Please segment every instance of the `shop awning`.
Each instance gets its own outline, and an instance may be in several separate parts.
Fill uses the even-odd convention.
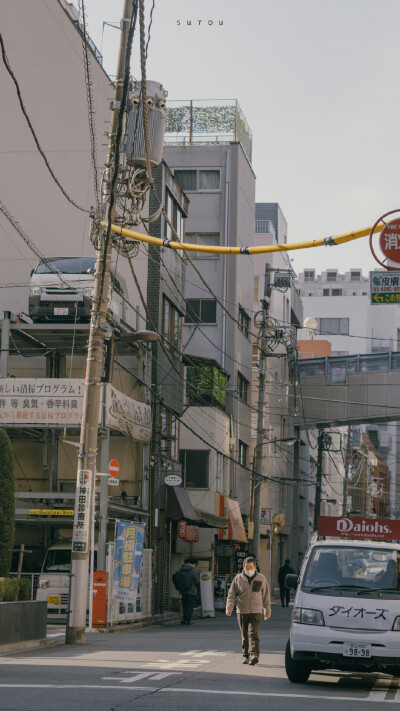
[[[231,540],[239,542],[247,543],[247,539],[239,504],[240,503],[221,494],[216,494],[216,505],[220,515],[226,514],[228,518],[228,527],[227,531],[219,530],[219,540]]]
[[[206,528],[227,529],[229,524],[228,519],[208,512],[203,511],[199,509],[195,508],[195,512],[198,520],[197,522],[197,526]]]
[[[182,519],[196,522],[197,517],[189,496],[186,490],[181,487],[168,487],[167,496],[167,517],[176,520]]]

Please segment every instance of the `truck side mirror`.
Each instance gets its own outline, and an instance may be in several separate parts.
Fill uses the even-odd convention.
[[[287,574],[285,580],[285,585],[287,588],[296,589],[298,584],[298,576],[294,574]]]

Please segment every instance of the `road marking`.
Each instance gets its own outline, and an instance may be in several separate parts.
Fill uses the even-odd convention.
[[[226,653],[219,652],[215,650],[209,650],[205,651],[197,650],[193,650],[191,651],[182,653],[181,652],[179,656],[189,656],[197,658],[201,658],[207,656],[226,656]]]
[[[152,668],[160,666],[162,670],[167,669],[181,668],[186,669],[197,669],[203,666],[208,663],[211,663],[211,660],[205,659],[197,660],[197,661],[190,659],[184,659],[180,661],[160,660],[160,659],[155,662],[151,662],[144,664],[139,665],[143,668]]]
[[[297,700],[302,699],[340,701],[351,701],[355,703],[376,702],[375,699],[346,696],[322,695],[317,694],[313,695],[309,694],[288,694],[268,692],[238,691],[213,690],[209,689],[190,688],[167,687],[158,690],[161,694],[163,692],[184,693],[197,694],[201,693],[215,695],[229,695],[236,696],[240,695],[264,697],[275,698],[291,698]],[[395,699],[391,700],[383,699],[384,703],[399,703]],[[382,698],[378,701],[382,702]]]
[[[21,689],[93,689],[100,690],[104,689],[115,690],[127,690],[134,691],[141,690],[155,692],[187,693],[192,694],[201,693],[215,695],[230,695],[235,696],[240,695],[264,697],[275,698],[303,699],[336,701],[351,701],[355,703],[376,702],[374,699],[364,698],[359,698],[352,696],[341,696],[310,694],[285,694],[262,692],[213,690],[209,689],[168,687],[162,688],[147,686],[136,686],[104,685],[98,684],[94,685],[64,684],[0,684],[0,688]],[[385,700],[384,703],[394,703],[398,704],[398,700],[395,699],[391,700]]]
[[[160,680],[173,675],[180,675],[179,672],[143,672],[126,672],[130,674],[134,673],[134,676],[130,676],[129,678],[119,679],[117,680],[121,683],[128,683],[135,682],[141,679],[147,678],[150,680]],[[115,676],[111,677],[102,677],[102,680],[116,680]]]

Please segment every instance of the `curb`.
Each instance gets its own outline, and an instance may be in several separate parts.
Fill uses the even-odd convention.
[[[0,655],[5,655],[11,653],[44,647],[45,646],[52,646],[56,644],[56,640],[45,638],[37,640],[31,640],[12,643],[8,644],[0,645]]]

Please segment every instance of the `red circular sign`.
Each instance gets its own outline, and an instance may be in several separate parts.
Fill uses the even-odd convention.
[[[379,243],[381,250],[387,259],[400,264],[400,218],[396,218],[387,224],[382,230]]]
[[[109,464],[109,471],[110,477],[115,478],[119,477],[118,476],[120,467],[119,463],[116,459],[112,459]]]

